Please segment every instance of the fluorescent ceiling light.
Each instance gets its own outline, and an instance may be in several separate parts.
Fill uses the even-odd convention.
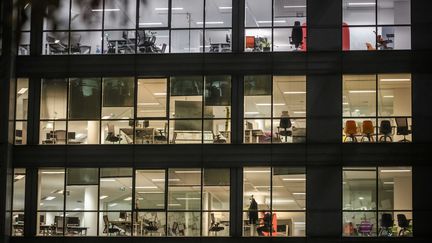
[[[144,26],[157,25],[161,25],[164,23],[160,22],[143,22],[139,23],[140,27],[141,25]]]
[[[409,169],[384,169],[380,171],[383,173],[394,173],[407,172],[411,172],[411,170]]]
[[[62,171],[43,171],[42,174],[63,174],[66,172]]]
[[[100,200],[102,200],[108,198],[108,196],[106,195],[102,195],[101,197],[100,195]]]
[[[221,7],[217,7],[221,10],[230,10],[233,8],[229,6],[219,6]]]
[[[392,185],[395,183],[391,181],[387,181],[389,182],[385,182],[382,184],[388,185]]]
[[[374,90],[352,90],[348,92],[354,94],[361,93],[376,93],[376,91]]]
[[[57,197],[51,196],[46,197],[44,200],[49,201],[50,201],[56,198]]]
[[[159,187],[155,186],[137,186],[134,188],[139,189],[156,189]]]
[[[356,7],[360,7],[375,6],[375,2],[352,2],[347,4],[349,5],[347,6]]]
[[[256,104],[256,106],[271,106],[271,104],[269,103],[260,103]],[[284,106],[287,104],[281,103],[274,103],[273,106]]]
[[[260,20],[262,21],[257,21],[257,23],[262,24],[270,24],[273,22],[270,20]],[[273,23],[286,23],[286,20],[274,20]]]
[[[288,91],[286,92],[282,92],[285,94],[306,94],[306,91]]]
[[[168,204],[168,206],[175,207],[181,206],[181,204],[170,203],[172,204]],[[166,205],[162,204],[156,204],[156,206],[160,207],[164,207]]]
[[[185,8],[181,7],[172,7],[171,10],[176,11],[182,10]],[[168,11],[168,8],[155,8],[155,11]]]
[[[103,116],[102,119],[107,119],[111,118],[111,115],[106,115],[108,116]]]
[[[394,98],[394,96],[392,95],[386,95],[388,96],[383,96],[383,98]]]
[[[206,21],[205,24],[208,25],[213,25],[224,24],[224,22],[222,21]],[[201,25],[205,22],[196,22],[196,24]]]
[[[201,170],[178,170],[180,171],[175,171],[176,174],[197,174],[201,173]]]
[[[286,181],[306,181],[306,178],[284,178],[281,180]]]
[[[140,192],[136,192],[139,194],[161,194],[165,192],[153,191],[149,191],[145,192],[147,191],[144,191]]]
[[[119,205],[117,203],[113,203],[108,205],[109,207],[113,207]]]
[[[81,208],[75,208],[72,210],[77,211],[81,210]]]
[[[285,186],[253,186],[256,188],[271,188],[269,187],[278,188],[282,188]]]
[[[116,180],[115,179],[105,178],[101,178],[100,181],[103,182],[115,182]]]
[[[296,192],[291,194],[295,195],[306,195],[306,193],[304,192]]]
[[[247,115],[256,115],[261,113],[258,112],[253,112],[249,111],[248,113],[248,111],[244,113]]]
[[[138,103],[138,105],[143,106],[156,106],[161,104],[156,102],[155,102],[153,103]]]
[[[282,203],[294,203],[295,201],[296,200],[288,199],[273,199],[272,202],[273,204]]]
[[[294,6],[283,6],[283,8],[306,8],[306,6],[304,5],[298,5]]]
[[[102,9],[93,9],[90,11],[95,12],[103,12],[101,11],[109,12],[113,12],[120,11],[120,9],[116,8],[112,8],[114,9],[104,9],[106,10]]]
[[[389,78],[387,79],[380,79],[381,82],[404,82],[411,81],[411,79],[398,79],[394,78],[394,79]]]
[[[162,93],[153,93],[153,95],[158,96],[165,96],[168,94],[166,93],[160,92]],[[159,39],[161,36],[158,36]]]
[[[361,200],[364,200],[364,197],[360,197],[357,199]]]
[[[247,170],[249,171],[244,171],[244,173],[269,173],[272,171],[268,170]]]
[[[306,111],[295,111],[292,113],[297,114],[306,114]]]
[[[14,179],[16,180],[20,180],[24,178],[26,176],[24,175],[17,175],[17,177],[16,175]]]
[[[201,198],[175,198],[178,200],[201,200]]]
[[[126,201],[131,201],[132,199],[132,197],[128,197],[122,200]]]
[[[349,105],[349,103],[347,102],[343,102],[343,105]]]
[[[295,225],[304,225],[307,223],[303,222],[294,222]],[[303,210],[305,209],[304,207]]]
[[[154,182],[165,182],[165,179],[151,179],[153,183]],[[168,181],[175,182],[177,182],[181,180],[176,178],[175,178],[173,179],[168,179]]]
[[[16,93],[20,95],[21,95],[27,92],[28,88],[22,88]]]

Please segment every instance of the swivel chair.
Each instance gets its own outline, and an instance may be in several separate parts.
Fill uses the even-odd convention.
[[[374,127],[372,121],[368,120],[366,120],[362,122],[362,135],[361,142],[363,142],[365,138],[368,139],[369,142],[374,142]]]
[[[381,217],[380,224],[380,228],[378,236],[392,236],[392,229],[394,221],[391,214],[387,213],[383,213]]]
[[[114,125],[110,124],[106,125],[108,126],[108,133],[105,139],[105,140],[113,143],[113,144],[118,142],[119,143],[120,143],[122,139],[120,135],[121,134],[115,135],[115,132]]]
[[[295,21],[294,24],[292,31],[290,40],[290,44],[294,45],[296,49],[297,51],[299,47],[299,46],[303,44],[303,33],[302,28],[300,24],[300,21]]]
[[[397,214],[398,225],[401,229],[398,234],[398,236],[405,236],[407,232],[410,232],[411,234],[411,230],[409,229],[408,228],[411,220],[408,220],[405,215],[406,214]]]
[[[346,142],[347,138],[351,138],[351,142],[357,142],[357,137],[356,139],[357,131],[357,125],[355,121],[353,120],[347,120],[345,124],[344,132],[345,134],[344,142]]]
[[[278,129],[278,135],[284,137],[284,142],[287,142],[287,138],[290,136],[292,136],[292,131],[288,130],[289,129],[292,127],[292,124],[290,119],[286,112],[285,115],[286,113],[285,117],[283,112],[283,117],[281,117]],[[282,129],[284,130],[281,130]]]
[[[397,135],[402,135],[403,137],[403,139],[398,142],[410,142],[410,140],[406,139],[406,136],[410,135],[412,131],[410,130],[409,129],[408,121],[407,117],[397,117],[399,118],[395,118],[396,123],[397,127]]]
[[[392,123],[388,120],[383,120],[380,122],[379,133],[380,136],[379,141],[382,142],[387,142],[387,138],[390,142],[394,141],[392,140],[393,130],[391,124]]]
[[[103,233],[106,233],[108,235],[115,234],[113,235],[118,235],[120,234],[120,230],[119,229],[114,227],[110,222],[107,215],[103,215],[104,227]]]
[[[219,226],[220,224],[216,222],[214,215],[214,213],[212,213],[210,214],[211,218],[211,225],[209,229],[209,233],[212,232],[214,232],[214,235],[217,236],[217,233],[224,230],[225,228],[223,226]]]

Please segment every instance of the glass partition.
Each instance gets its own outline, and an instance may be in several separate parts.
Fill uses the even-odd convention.
[[[11,236],[24,236],[24,229],[25,219],[24,215],[25,205],[25,196],[26,192],[25,188],[26,184],[26,169],[17,168],[13,170],[13,187],[12,206],[11,229]]]

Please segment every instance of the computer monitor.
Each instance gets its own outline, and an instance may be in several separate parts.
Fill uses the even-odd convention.
[[[18,214],[17,219],[16,217],[16,222],[24,222],[24,214]]]
[[[68,139],[75,139],[75,134],[77,133],[73,132],[68,132]]]
[[[119,218],[125,220],[126,220],[127,217],[126,212],[120,212],[119,214]]]
[[[66,223],[67,221],[67,225],[78,225],[80,224],[80,220],[79,217],[68,217]]]

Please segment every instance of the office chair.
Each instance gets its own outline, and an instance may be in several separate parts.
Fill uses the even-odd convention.
[[[403,137],[403,139],[398,142],[410,142],[410,140],[406,139],[406,136],[410,135],[412,131],[410,130],[409,129],[408,121],[407,117],[397,117],[399,118],[395,118],[396,123],[397,127],[397,135],[402,135]]]
[[[295,21],[294,24],[292,31],[290,40],[290,44],[294,45],[297,51],[298,47],[303,44],[303,31],[301,26],[300,21]]]
[[[288,130],[288,129],[292,127],[292,124],[289,117],[282,117],[280,120],[278,130],[278,135],[281,136],[282,136],[286,139],[284,140],[285,142],[287,141],[287,137],[292,136],[292,131]],[[281,130],[282,129],[284,130]]]
[[[223,226],[219,226],[220,223],[217,223],[215,219],[214,213],[212,213],[210,214],[211,218],[211,225],[209,229],[209,234],[210,236],[210,232],[214,232],[214,235],[217,236],[217,234],[219,231],[223,231],[225,228]]]
[[[406,236],[404,235],[408,232],[412,233],[411,232],[410,228],[409,230],[408,228],[411,220],[408,220],[405,215],[406,214],[397,214],[398,225],[401,229],[398,234],[398,236]]]
[[[368,139],[369,142],[374,142],[374,127],[372,121],[368,120],[366,120],[362,122],[362,135],[361,142],[363,142],[365,138]]]
[[[122,139],[120,134],[115,135],[115,129],[113,124],[108,124],[108,133],[105,139],[106,141],[114,143],[120,143]]]
[[[357,142],[356,133],[357,135],[357,125],[355,121],[353,120],[347,120],[345,126],[344,131],[345,135],[344,142],[346,142],[347,138],[351,138],[351,142]]]
[[[371,233],[373,229],[373,224],[371,223],[367,220],[363,220],[358,227],[358,233],[359,233],[363,236],[371,236]]]
[[[58,144],[66,144],[67,134],[65,130],[56,130],[55,132],[54,130],[55,143]]]
[[[115,226],[110,223],[107,215],[103,215],[104,227],[103,233],[105,233],[109,235],[110,236],[112,234],[118,235],[120,234],[120,230],[118,228],[114,228],[114,227]]]
[[[392,236],[392,229],[394,221],[391,214],[387,213],[383,213],[381,217],[380,224],[380,228],[378,236]]]
[[[70,53],[73,54],[80,54],[80,47],[81,35],[79,34],[72,34],[71,32],[70,37],[70,46],[69,44],[70,49]]]
[[[47,45],[49,52],[48,54],[67,54],[68,50],[67,49],[67,45],[63,44],[59,39],[58,41],[55,37],[49,36],[47,35],[46,37]]]
[[[379,135],[381,135],[381,137],[379,139],[380,142],[387,142],[387,137],[391,143],[392,142],[393,128],[392,130],[391,122],[388,120],[382,120],[380,123],[379,131]]]

